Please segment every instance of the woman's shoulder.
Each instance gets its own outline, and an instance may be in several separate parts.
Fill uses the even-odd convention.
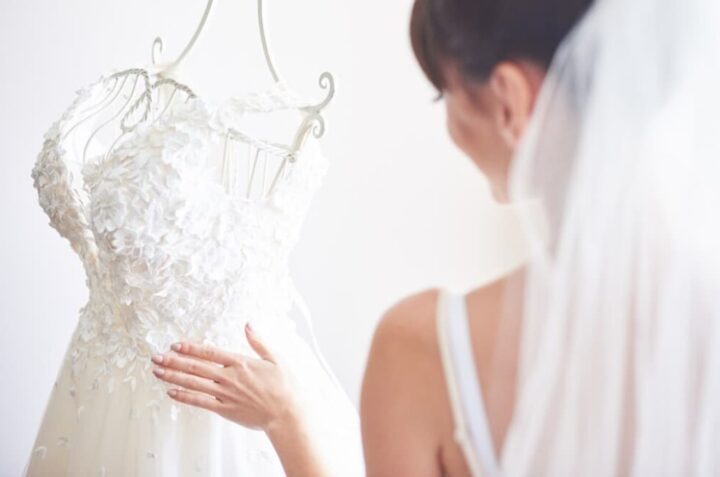
[[[437,343],[436,320],[439,296],[446,289],[437,287],[418,291],[401,299],[388,308],[381,318],[375,331],[373,341],[379,345],[386,345],[398,354],[411,350],[430,351],[437,349]],[[494,321],[493,316],[497,314],[509,277],[501,277],[491,282],[475,288],[471,290],[465,295],[469,313],[478,317],[482,327],[482,322]]]
[[[438,459],[438,452],[445,435],[452,432],[449,416],[445,411],[440,362],[434,355],[439,352],[434,341],[434,308],[437,302],[438,289],[430,289],[415,293],[397,302],[385,312],[375,331],[364,375],[360,403],[367,470],[369,475],[400,475],[433,476],[440,475],[441,464]]]
[[[423,349],[427,350],[433,347],[436,338],[435,329],[435,319],[438,299],[441,289],[437,288],[431,288],[416,292],[401,299],[388,308],[381,318],[376,328],[373,341],[381,345],[387,342],[391,343],[393,349],[400,351],[409,348]]]
[[[363,432],[369,471],[380,469],[394,471],[383,475],[442,475],[442,469],[457,469],[452,475],[466,475],[468,471],[460,471],[463,467],[460,452],[453,443],[453,421],[447,393],[436,324],[436,313],[442,288],[429,288],[414,293],[399,300],[384,313],[375,331],[364,377],[361,396],[361,413],[363,417]],[[494,300],[496,285],[491,284],[467,293],[468,303],[480,296],[484,302]],[[427,469],[436,469],[429,473]]]
[[[445,380],[440,345],[438,338],[437,313],[440,296],[447,288],[429,288],[414,293],[403,298],[388,308],[379,321],[372,339],[366,372],[366,385],[392,382],[396,391],[405,390],[417,391],[418,386],[429,391],[433,384],[443,385],[437,389],[444,389]],[[505,292],[510,279],[506,276],[471,290],[464,295],[475,356],[482,380],[487,373],[497,345],[496,340],[503,318]],[[429,394],[425,398],[434,399]]]
[[[367,364],[380,363],[371,370],[382,380],[393,379],[396,386],[426,385],[435,380],[440,382],[444,381],[437,327],[437,312],[440,296],[447,288],[429,288],[416,292],[401,299],[388,308],[381,318],[374,332]],[[491,338],[496,332],[502,306],[503,291],[506,281],[505,277],[471,290],[465,296],[473,334],[479,338],[481,350],[475,357],[483,359],[491,347]]]

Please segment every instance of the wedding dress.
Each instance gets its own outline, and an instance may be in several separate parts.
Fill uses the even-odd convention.
[[[66,238],[85,266],[90,299],[84,305],[49,400],[26,471],[27,475],[108,476],[284,476],[280,462],[265,434],[238,426],[209,412],[176,403],[165,394],[169,386],[152,376],[151,354],[168,352],[171,344],[183,339],[252,355],[242,329],[249,320],[287,364],[334,476],[364,475],[357,412],[321,359],[297,332],[291,313],[298,310],[307,317],[308,311],[289,274],[288,259],[315,191],[320,186],[328,164],[312,134],[297,152],[248,133],[257,118],[296,111],[309,103],[278,82],[266,92],[218,101],[201,99],[190,88],[172,80],[158,78],[146,69],[134,68],[105,74],[78,92],[73,104],[48,131],[32,173],[40,204],[50,219],[50,225]],[[259,193],[240,192],[240,169],[259,178],[263,156],[267,162],[272,155],[279,164],[273,185]],[[247,149],[252,170],[233,164],[227,152],[230,142]]]

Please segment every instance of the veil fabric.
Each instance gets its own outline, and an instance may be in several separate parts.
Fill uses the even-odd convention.
[[[514,201],[537,200],[542,215],[524,227],[533,253],[523,279],[524,287],[510,301],[522,301],[518,375],[514,415],[502,450],[503,473],[514,476],[720,476],[720,153],[720,2],[709,0],[598,0],[564,41],[545,80],[531,124],[513,163],[509,193]]]

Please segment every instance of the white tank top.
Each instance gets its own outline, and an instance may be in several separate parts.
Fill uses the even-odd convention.
[[[501,475],[491,436],[480,385],[477,374],[464,295],[442,288],[438,297],[437,316],[437,332],[444,372],[454,420],[454,436],[464,455],[473,477],[495,477]]]

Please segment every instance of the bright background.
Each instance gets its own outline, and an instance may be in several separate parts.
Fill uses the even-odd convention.
[[[483,283],[517,263],[522,254],[513,210],[493,205],[481,174],[452,145],[445,130],[443,104],[431,102],[434,93],[416,65],[409,45],[408,24],[411,1],[266,0],[267,28],[279,73],[297,90],[311,94],[319,93],[316,82],[321,71],[333,71],[338,83],[338,94],[326,113],[329,127],[323,145],[333,164],[307,220],[305,231],[291,263],[297,284],[313,311],[319,344],[355,402],[374,325],[386,309],[403,296],[436,284],[465,289]],[[148,63],[153,38],[162,35],[168,58],[178,53],[187,42],[206,4],[201,0],[126,0],[117,3],[82,0],[0,1],[0,139],[5,157],[0,175],[0,314],[0,476],[19,475],[29,453],[53,382],[81,306],[88,297],[80,260],[49,225],[40,207],[29,175],[45,131],[70,103],[76,90],[109,70]],[[222,98],[269,85],[257,33],[255,2],[249,0],[217,0],[208,25],[185,65],[185,80],[197,90]]]

